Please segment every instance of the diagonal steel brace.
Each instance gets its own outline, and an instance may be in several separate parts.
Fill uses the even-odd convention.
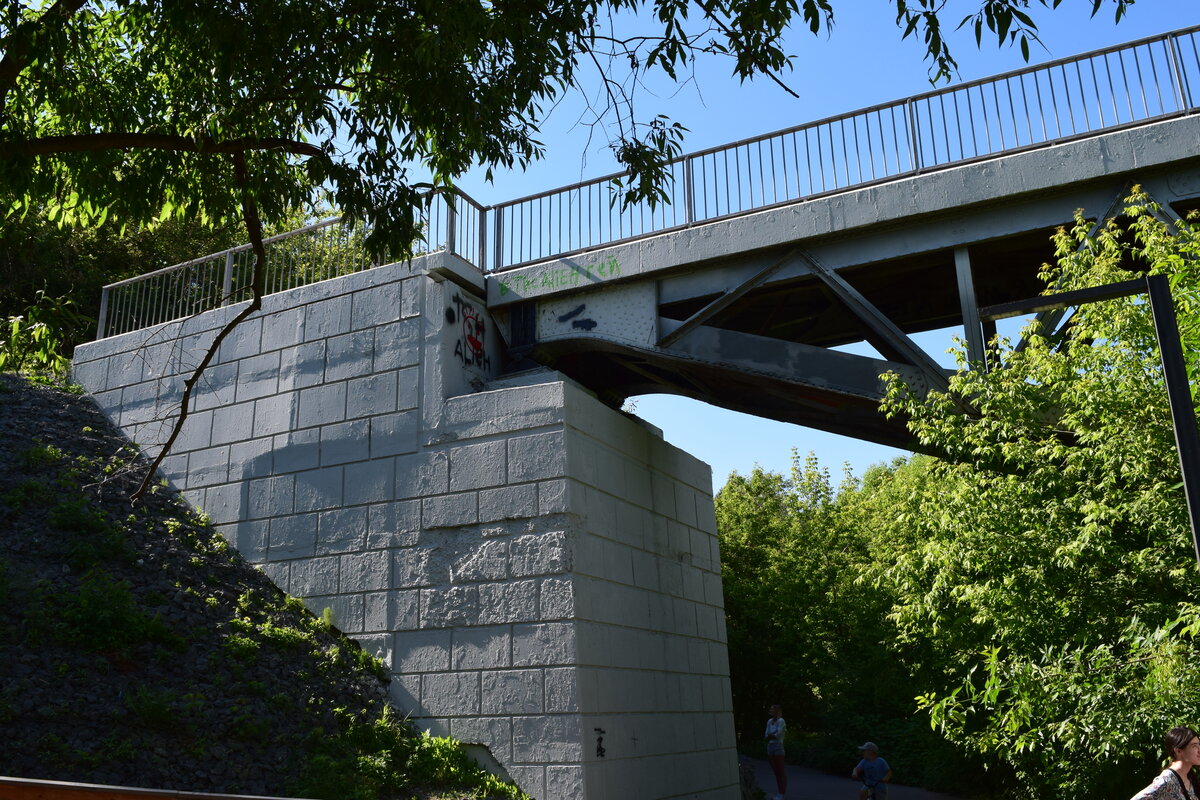
[[[886,341],[899,358],[918,368],[928,376],[931,388],[941,391],[947,391],[948,382],[945,372],[934,360],[896,325],[839,274],[802,249],[798,247],[792,252],[811,267],[812,271],[847,308],[877,336]]]
[[[690,316],[678,328],[658,338],[657,347],[666,348],[679,340],[743,297],[750,291],[760,285],[776,271],[796,257],[799,248],[795,248],[778,260],[770,264],[737,286],[727,290],[721,295]]]

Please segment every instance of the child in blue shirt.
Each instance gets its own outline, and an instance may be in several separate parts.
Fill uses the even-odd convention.
[[[887,784],[893,775],[886,761],[878,756],[878,748],[875,743],[868,741],[858,748],[864,756],[852,771],[851,777],[857,780],[861,780],[863,785],[859,794],[860,800],[867,800],[870,790],[875,789],[875,797],[884,800],[887,795]]]

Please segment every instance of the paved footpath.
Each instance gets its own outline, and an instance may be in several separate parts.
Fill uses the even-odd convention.
[[[785,800],[857,800],[860,784],[849,778],[849,768],[846,777],[839,777],[808,768],[788,764],[788,790]],[[888,793],[888,800],[962,800],[954,796],[891,783]],[[753,760],[758,786],[764,790],[769,798],[775,794],[776,785],[773,773],[765,760]]]

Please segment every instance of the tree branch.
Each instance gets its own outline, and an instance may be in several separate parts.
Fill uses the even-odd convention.
[[[754,64],[761,74],[766,76],[784,90],[795,98],[799,99],[800,95],[786,84],[782,80],[775,72],[762,63],[759,59],[754,59]],[[720,20],[710,16],[709,19],[728,37],[731,42],[735,40],[735,33],[731,30],[727,24]]]
[[[194,388],[217,353],[223,341],[241,322],[261,308],[265,284],[266,253],[263,241],[261,220],[254,200],[249,188],[249,180],[244,151],[238,151],[233,154],[237,184],[241,192],[243,217],[255,256],[251,283],[252,299],[248,305],[228,322],[218,333],[192,374],[185,382],[180,404],[180,412],[169,437],[150,464],[140,486],[130,497],[131,503],[137,503],[152,484],[159,468],[178,437],[189,414],[189,406]]]
[[[55,136],[11,142],[0,143],[0,160],[73,152],[83,152],[107,150],[153,149],[197,152],[203,154],[238,154],[259,150],[278,150],[298,155],[317,156],[324,154],[320,147],[305,142],[278,137],[248,138],[216,140],[211,137],[194,138],[185,136],[123,132]]]
[[[29,63],[29,56],[38,36],[52,26],[64,25],[80,8],[86,4],[87,0],[57,0],[39,19],[27,21],[15,28],[8,38],[4,56],[0,61],[0,110],[5,109],[8,91],[14,86],[17,78]]]

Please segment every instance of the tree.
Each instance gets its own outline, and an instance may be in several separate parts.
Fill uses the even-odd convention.
[[[325,187],[348,218],[369,224],[373,245],[410,246],[419,233],[409,212],[423,186],[412,181],[414,167],[428,167],[434,187],[445,187],[472,164],[515,166],[542,155],[536,129],[546,110],[564,91],[581,86],[586,64],[599,65],[608,103],[601,110],[618,116],[617,154],[634,170],[651,170],[678,142],[679,131],[634,118],[632,100],[639,76],[658,69],[673,77],[701,53],[728,56],[737,77],[776,76],[791,64],[780,42],[790,23],[801,20],[815,35],[832,29],[832,0],[557,0],[474,0],[387,2],[376,0],[248,0],[219,4],[152,0],[7,0],[0,22],[0,192],[20,214],[44,206],[53,219],[90,225],[111,220],[135,226],[175,216],[217,222],[241,217],[246,198],[268,222],[311,200],[314,187]],[[897,20],[907,35],[923,36],[934,77],[950,77],[955,64],[940,25],[941,2],[895,0]],[[960,23],[1026,46],[1037,30],[1026,0],[986,0]],[[659,29],[630,35],[619,28],[632,11],[651,12]],[[627,59],[627,78],[620,77],[614,57]],[[1119,20],[1130,0],[1111,0]],[[654,184],[632,181],[645,192]],[[1092,0],[1095,14],[1105,0]]]
[[[1156,761],[1155,746],[1165,729],[1200,716],[1200,695],[1187,671],[1197,658],[1200,611],[1193,599],[1200,588],[1150,311],[1143,299],[1127,298],[1082,306],[1073,315],[1070,339],[1055,342],[1031,328],[1031,345],[1021,351],[994,343],[1004,369],[960,371],[946,393],[919,399],[894,382],[887,408],[911,416],[911,428],[922,441],[956,457],[937,466],[938,492],[923,495],[909,521],[921,543],[878,571],[892,595],[900,647],[941,667],[921,701],[944,734],[972,749],[986,764],[1012,771],[1018,781],[1010,796],[1030,798],[1077,796],[1124,798],[1144,784]],[[1194,223],[1167,227],[1136,194],[1126,211],[1128,227],[1111,224],[1092,240],[1083,217],[1056,237],[1058,260],[1043,271],[1048,285],[1067,291],[1129,279],[1131,270],[1168,274],[1175,292],[1193,386],[1200,377],[1200,261],[1200,230]],[[951,413],[959,402],[974,407],[975,415]]]
[[[930,665],[895,648],[896,630],[889,617],[895,600],[890,585],[871,578],[917,545],[900,519],[913,509],[916,498],[937,491],[929,485],[931,459],[923,456],[871,468],[860,481],[849,476],[837,487],[812,455],[802,461],[794,456],[790,477],[755,469],[748,477],[733,473],[716,499],[736,730],[740,748],[752,752],[760,740],[767,703],[781,702],[789,723],[788,758],[838,773],[847,770],[857,744],[868,738],[884,744],[890,762],[906,782],[979,791],[984,786],[954,746],[932,732],[924,719],[915,717],[913,697],[929,689]]]
[[[32,211],[27,216],[0,222],[0,317],[20,313],[39,290],[52,297],[69,295],[94,323],[99,307],[102,287],[107,283],[139,275],[191,259],[198,253],[216,252],[242,243],[246,237],[240,225],[204,226],[192,221],[170,220],[151,228],[109,225],[91,228],[56,225],[39,212]]]

